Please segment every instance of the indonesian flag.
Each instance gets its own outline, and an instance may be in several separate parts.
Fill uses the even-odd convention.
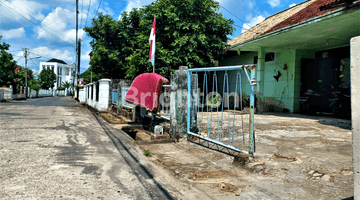
[[[149,60],[152,64],[154,67],[155,63],[155,16],[153,22],[153,23],[149,39],[150,47],[149,56]]]

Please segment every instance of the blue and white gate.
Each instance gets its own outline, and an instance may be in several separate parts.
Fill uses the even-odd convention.
[[[255,78],[255,65],[241,65],[239,66],[216,67],[206,68],[188,69],[188,90],[187,123],[187,133],[190,135],[234,151],[249,154],[253,154],[255,150],[254,116],[255,90],[256,83]],[[245,74],[249,82],[250,88],[250,103],[249,130],[249,150],[243,150],[233,145],[235,135],[238,135],[236,115],[238,116],[236,108],[240,108],[238,102],[240,101],[240,107],[242,111],[243,96],[242,85],[242,75]],[[202,94],[201,91],[201,87],[198,80],[203,73],[202,88]],[[235,92],[231,93],[229,86],[229,73],[230,75],[230,83]],[[231,105],[230,97],[233,93],[233,97],[232,101],[234,105]],[[241,119],[243,119],[243,112],[241,115]],[[220,76],[223,80],[218,80]],[[212,80],[212,84],[207,83]],[[241,127],[243,130],[243,120]],[[218,85],[222,85],[222,87],[218,87]],[[232,121],[231,120],[231,115],[233,116]],[[211,92],[208,91],[212,88]]]

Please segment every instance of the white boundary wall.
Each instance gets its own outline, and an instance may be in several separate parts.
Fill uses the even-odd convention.
[[[354,199],[356,200],[360,200],[360,107],[359,103],[360,99],[360,44],[360,35],[351,39],[350,44],[350,53],[351,57],[350,59],[351,73],[350,71],[351,77],[351,101],[352,127],[353,141],[352,139],[353,153],[353,165]]]
[[[102,79],[98,81],[99,87],[99,96],[97,101],[96,98],[96,84],[98,83],[92,83],[85,85],[84,86],[83,93],[79,92],[80,100],[81,103],[82,101],[82,94],[84,98],[83,102],[87,105],[92,107],[99,111],[107,111],[109,107],[110,103],[110,86],[111,80],[109,79]]]

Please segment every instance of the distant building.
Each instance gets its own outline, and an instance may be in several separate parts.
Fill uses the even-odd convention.
[[[67,82],[73,83],[74,77],[75,64],[73,63],[69,65],[65,62],[61,60],[53,58],[54,59],[51,59],[46,62],[40,62],[40,70],[39,72],[40,74],[43,69],[51,69],[57,76],[56,83],[55,81],[54,89],[56,89],[61,86],[62,83]]]

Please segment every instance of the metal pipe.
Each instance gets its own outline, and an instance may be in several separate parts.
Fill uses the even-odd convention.
[[[229,70],[227,71],[236,70],[243,68],[255,67],[255,65],[238,65],[236,66],[220,67],[203,68],[189,69],[187,70],[190,72],[196,72],[213,71],[222,71]]]
[[[188,131],[187,133],[190,135],[193,135],[194,136],[202,139],[216,144],[227,148],[233,150],[237,152],[249,154],[249,152],[244,150],[238,149],[232,146],[224,144],[221,142],[205,137],[202,136]]]
[[[255,66],[253,67],[251,67],[251,76],[250,99],[250,107],[249,128],[250,132],[249,137],[249,154],[251,154],[253,155],[255,151],[255,142],[254,123],[254,112],[255,106],[254,108],[255,102],[255,88],[256,84],[255,79],[255,74],[256,70]]]
[[[188,82],[187,84],[188,94],[187,98],[188,100],[187,104],[188,102],[187,110],[188,114],[187,112],[187,133],[191,132],[190,131],[190,121],[191,123],[190,119],[191,121],[190,117],[191,113],[190,114],[191,110],[191,99],[190,95],[191,89],[191,72],[192,71],[188,70]]]

